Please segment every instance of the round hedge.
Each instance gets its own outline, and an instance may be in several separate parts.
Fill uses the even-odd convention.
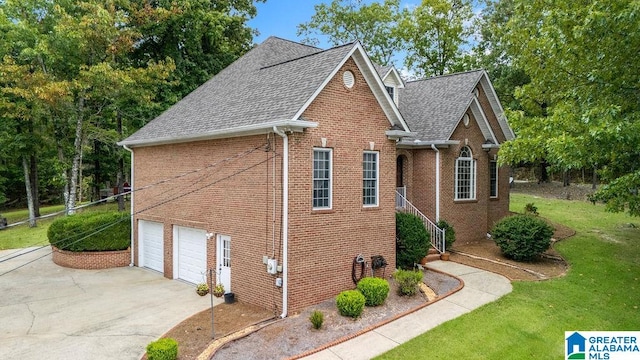
[[[177,359],[178,351],[178,345],[177,341],[171,338],[162,338],[153,342],[149,343],[146,349],[147,355],[147,360],[173,360]]]
[[[430,245],[429,238],[429,234],[426,229],[424,224],[420,218],[410,213],[396,213],[396,262],[398,267],[405,269],[409,269],[413,268],[414,264],[419,262],[427,253]]]
[[[130,245],[131,225],[129,221],[130,217],[128,213],[113,211],[108,212],[85,212],[67,216],[55,220],[49,227],[47,234],[50,243],[54,246],[62,250],[77,252],[90,251],[115,251],[127,249]]]
[[[357,285],[357,289],[364,295],[365,299],[365,306],[376,306],[380,305],[384,302],[388,295],[390,287],[388,281],[384,279],[380,278],[371,277],[367,277],[360,280]]]
[[[364,295],[357,290],[347,290],[340,293],[336,298],[336,304],[338,308],[341,315],[356,318],[361,315],[365,305],[365,299]]]
[[[491,233],[494,240],[501,249],[504,255],[518,261],[527,261],[533,259],[541,254],[549,248],[553,234],[553,228],[543,220],[537,217],[529,215],[513,215],[505,218],[499,221],[493,228]]]

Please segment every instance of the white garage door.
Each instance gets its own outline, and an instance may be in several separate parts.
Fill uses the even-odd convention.
[[[178,278],[196,284],[206,281],[206,273],[207,269],[206,258],[206,232],[203,230],[185,227],[176,226],[174,230],[174,238],[175,242],[174,249],[174,258],[177,264],[174,261],[174,278]]]
[[[163,235],[163,224],[158,222],[139,220],[139,244],[140,248],[139,263],[141,267],[146,267],[160,272],[164,272],[164,265],[163,246],[164,242]]]

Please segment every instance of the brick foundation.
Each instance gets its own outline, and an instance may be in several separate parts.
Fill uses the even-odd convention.
[[[53,262],[58,265],[64,267],[78,269],[103,269],[129,266],[131,259],[131,249],[116,251],[92,252],[73,252],[62,250],[52,246],[52,254]]]

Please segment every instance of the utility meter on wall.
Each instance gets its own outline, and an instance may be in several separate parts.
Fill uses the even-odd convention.
[[[268,259],[267,264],[267,272],[270,274],[276,274],[277,272],[277,259]]]

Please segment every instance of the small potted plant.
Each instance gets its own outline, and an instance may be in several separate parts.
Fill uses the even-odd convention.
[[[225,291],[223,284],[220,283],[216,285],[213,290],[213,295],[217,297],[220,297],[224,295]]]
[[[206,295],[209,291],[209,286],[205,283],[201,283],[196,286],[196,292],[201,296],[202,296]]]

